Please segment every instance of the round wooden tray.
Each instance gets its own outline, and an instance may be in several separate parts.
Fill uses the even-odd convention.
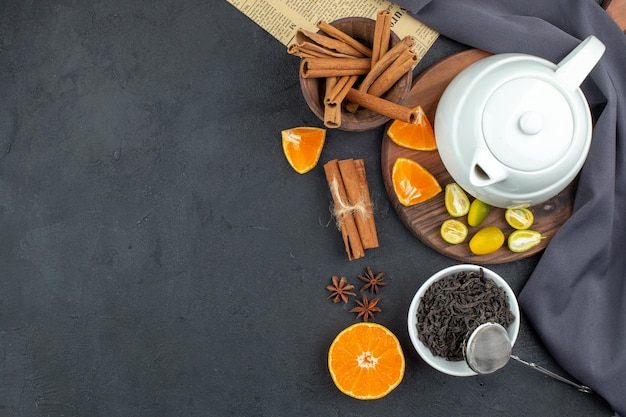
[[[505,246],[490,254],[478,256],[471,253],[467,242],[480,227],[491,225],[499,226],[507,237],[513,230],[504,219],[504,209],[493,207],[487,219],[477,228],[469,227],[469,234],[466,241],[457,245],[448,244],[440,237],[440,227],[444,220],[451,218],[445,208],[443,192],[426,202],[410,207],[403,206],[396,197],[391,180],[391,172],[395,160],[400,157],[410,158],[420,163],[436,177],[442,187],[454,181],[446,170],[437,151],[414,151],[399,146],[392,142],[385,133],[382,143],[381,158],[382,173],[387,193],[396,211],[403,222],[420,240],[435,250],[454,259],[465,262],[489,264],[505,263],[525,258],[540,252],[545,248],[562,224],[571,216],[575,189],[574,183],[555,197],[543,203],[530,207],[536,219],[531,229],[541,232],[544,238],[539,246],[522,253],[514,253]],[[410,107],[421,105],[430,121],[434,123],[436,107],[443,92],[448,84],[458,73],[471,64],[489,55],[487,52],[471,49],[456,54],[444,59],[423,72],[415,82],[405,104]],[[467,224],[465,216],[458,219]]]

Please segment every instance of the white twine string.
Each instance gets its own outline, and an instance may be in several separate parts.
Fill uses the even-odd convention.
[[[362,198],[354,204],[350,204],[342,200],[339,191],[339,185],[336,177],[333,178],[330,184],[331,192],[334,197],[334,206],[333,215],[335,218],[337,228],[341,230],[340,219],[346,215],[358,215],[365,219],[369,217],[369,212],[370,204]]]

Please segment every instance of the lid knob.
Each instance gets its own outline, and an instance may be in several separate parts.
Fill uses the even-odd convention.
[[[519,120],[519,126],[522,132],[527,135],[535,135],[541,131],[544,126],[544,122],[543,118],[539,112],[533,111],[528,111],[521,116]]]

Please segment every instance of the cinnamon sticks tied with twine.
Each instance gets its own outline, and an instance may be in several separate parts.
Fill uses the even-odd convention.
[[[333,200],[333,216],[341,232],[349,261],[365,256],[365,249],[378,248],[378,242],[370,194],[367,182],[363,159],[355,160],[351,159],[341,160],[334,159],[324,164],[324,169]]]
[[[341,108],[353,113],[360,107],[364,107],[390,118],[412,123],[417,117],[416,112],[411,109],[382,98],[384,94],[392,88],[394,84],[409,72],[418,62],[418,56],[412,49],[416,39],[408,35],[390,49],[391,31],[391,16],[388,10],[380,10],[376,16],[372,48],[368,47],[344,32],[323,21],[318,22],[317,26],[322,33],[314,33],[301,29],[297,30],[294,43],[288,47],[288,53],[301,57],[300,73],[303,78],[325,78],[324,121],[327,128],[341,127]],[[350,92],[351,88],[359,93]]]

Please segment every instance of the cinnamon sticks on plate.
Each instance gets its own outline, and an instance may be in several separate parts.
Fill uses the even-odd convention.
[[[297,30],[294,43],[288,46],[288,53],[301,57],[300,73],[303,78],[325,78],[326,89],[324,103],[324,124],[331,129],[341,126],[341,109],[354,113],[361,107],[365,107],[387,117],[404,121],[409,123],[418,116],[410,109],[382,98],[384,94],[392,88],[395,83],[412,70],[419,60],[412,48],[415,42],[414,37],[408,36],[390,48],[391,32],[391,17],[389,11],[382,10],[377,13],[374,29],[372,49],[346,33],[323,21],[318,22],[317,26],[322,33],[314,33],[301,29]],[[358,93],[351,93],[350,89],[356,89]],[[397,106],[404,107],[398,110]]]
[[[352,159],[340,160],[335,159],[328,162],[324,165],[324,169],[333,200],[333,213],[341,233],[349,260],[353,260],[365,256],[365,250],[378,247],[378,241],[374,219],[371,199],[367,182],[364,163],[362,159],[356,160]]]

